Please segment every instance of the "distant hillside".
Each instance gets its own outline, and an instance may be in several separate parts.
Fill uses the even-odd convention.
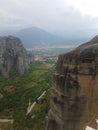
[[[60,31],[59,33],[55,32],[56,33],[51,33],[42,29],[41,29],[37,27],[30,27],[32,28],[28,28],[20,30],[10,30],[0,31],[0,35],[2,36],[6,36],[11,35],[18,37],[22,40],[22,42],[26,48],[40,47],[45,46],[43,47],[52,46],[67,46],[65,45],[69,46],[74,45],[76,46],[85,42],[89,40],[90,39],[89,35],[84,34],[83,36],[84,32],[82,33],[81,31],[79,32],[70,33],[66,31],[63,35]],[[60,34],[61,33],[61,36]],[[88,37],[85,37],[86,36]]]
[[[59,44],[59,45],[64,42],[65,39],[64,39],[60,37],[50,33],[42,29],[35,27],[30,27],[32,28],[28,28],[17,31],[7,31],[9,30],[5,31],[1,31],[0,34],[1,35],[5,35],[3,36],[8,35],[13,35],[19,37],[22,41],[25,47],[29,48],[37,46],[41,46],[44,45],[42,46],[54,45]]]
[[[44,46],[55,44],[59,44],[65,39],[63,39],[48,32],[42,29],[35,27],[30,28],[24,29],[22,30],[17,33],[17,36],[21,38],[21,39],[25,45],[26,47],[41,46],[43,45]]]

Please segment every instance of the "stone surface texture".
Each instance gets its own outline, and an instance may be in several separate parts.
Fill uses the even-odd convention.
[[[57,63],[55,72],[53,76],[51,91],[51,97],[50,95],[51,100],[50,105],[50,110],[47,117],[46,130],[85,130],[86,125],[88,125],[94,128],[96,128],[96,120],[98,117],[98,36],[96,36],[90,41],[78,47],[72,51],[66,54],[62,55],[59,56]]]
[[[21,75],[25,73],[28,69],[29,67],[29,63],[27,54],[26,50],[23,46],[20,39],[17,38],[12,36],[7,36],[9,37],[0,37],[0,75],[5,76],[3,77],[8,77],[10,73],[10,72],[15,71],[19,74],[21,74]]]

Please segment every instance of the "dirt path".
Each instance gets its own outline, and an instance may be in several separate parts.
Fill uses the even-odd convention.
[[[0,119],[0,123],[6,123],[10,122],[12,125],[14,121],[13,119]]]
[[[28,106],[26,115],[28,115],[32,110],[36,104],[38,102],[34,101],[31,105],[31,103],[29,103],[29,106]],[[45,91],[36,99],[39,100],[45,95],[46,91]]]

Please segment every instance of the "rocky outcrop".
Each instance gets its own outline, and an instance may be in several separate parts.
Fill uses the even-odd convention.
[[[3,77],[8,77],[10,73],[10,72],[14,71],[19,74],[23,74],[28,70],[29,66],[28,60],[27,53],[22,44],[20,39],[17,38],[12,36],[7,36],[9,37],[0,37],[0,75],[5,76]]]
[[[27,50],[27,54],[29,63],[30,64],[34,63],[34,53],[33,55],[32,51]]]
[[[47,121],[46,130],[85,130],[86,125],[88,125],[92,127],[96,127],[95,121],[98,117],[98,36],[97,36],[87,43],[84,44],[80,46],[74,50],[66,54],[59,56],[58,61],[56,66],[56,70],[53,76],[51,92],[51,100],[50,104],[51,108],[48,114]]]

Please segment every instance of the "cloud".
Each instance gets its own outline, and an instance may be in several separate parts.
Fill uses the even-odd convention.
[[[98,3],[98,0],[66,0],[68,3],[76,8],[83,14],[93,17],[98,17],[98,5],[97,7]]]
[[[0,0],[0,30],[9,29],[19,29],[28,27],[32,26],[36,26],[50,31],[72,31],[89,28],[97,28],[98,26],[98,18],[96,17],[87,16],[87,14],[82,13],[82,12],[79,6],[74,3],[72,3],[72,0]],[[75,0],[76,3],[78,1],[76,0]],[[77,0],[79,1],[81,1],[82,0]]]

